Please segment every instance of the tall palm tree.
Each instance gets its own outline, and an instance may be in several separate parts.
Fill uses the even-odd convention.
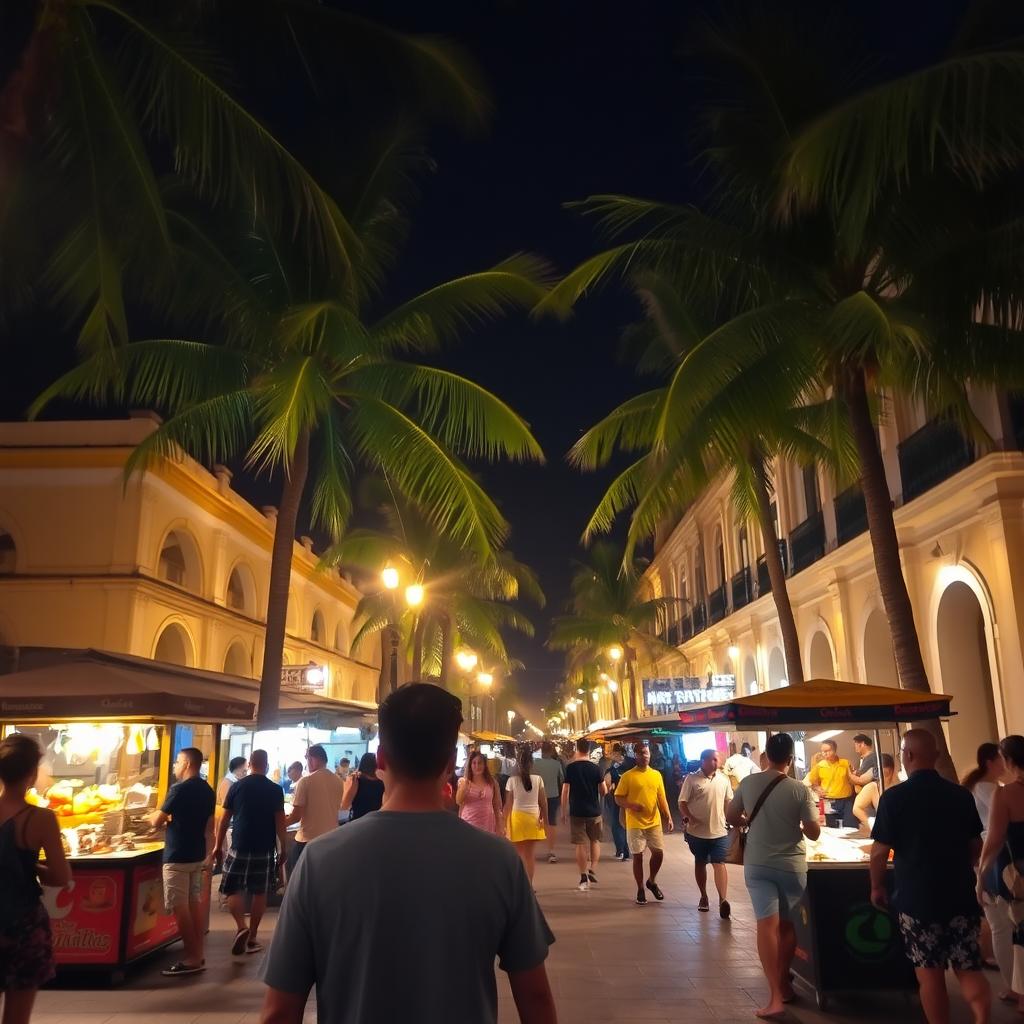
[[[316,102],[338,121],[352,106],[350,75],[361,77],[366,98],[398,90],[403,112],[441,111],[476,121],[485,103],[466,59],[439,40],[401,34],[309,0],[268,0],[264,3],[127,0],[42,0],[22,4],[23,19],[11,16],[0,62],[0,177],[0,316],[23,303],[58,305],[78,331],[80,348],[91,354],[128,341],[128,305],[172,286],[179,256],[174,212],[167,208],[159,182],[170,171],[211,204],[241,206],[276,233],[299,240],[307,257],[328,270],[336,291],[348,280],[361,243],[327,183],[337,172],[305,160],[263,114],[262,89],[295,97],[294,109],[307,109]]]
[[[635,670],[638,657],[648,662],[679,653],[656,635],[657,628],[678,601],[670,597],[650,598],[644,594],[642,576],[646,561],[636,557],[624,568],[622,549],[607,541],[599,541],[588,551],[586,559],[578,563],[571,584],[571,613],[554,618],[548,643],[553,649],[573,652],[572,669],[607,658],[614,648],[622,654],[614,661],[624,714],[640,715],[642,707],[642,696]]]
[[[583,540],[611,528],[621,510],[632,508],[624,558],[629,561],[637,542],[652,536],[664,519],[693,501],[715,476],[732,475],[732,506],[740,520],[755,519],[761,532],[773,599],[777,609],[790,683],[798,684],[804,681],[796,623],[788,592],[771,505],[772,461],[776,456],[804,463],[822,462],[848,474],[856,456],[830,401],[811,402],[805,386],[812,369],[813,351],[805,302],[783,300],[753,307],[709,330],[699,311],[682,302],[671,281],[650,270],[635,277],[634,286],[645,306],[648,318],[632,335],[640,340],[639,367],[665,374],[669,383],[622,404],[582,436],[569,453],[573,464],[588,470],[605,465],[617,449],[643,454],[612,482],[589,521]],[[796,358],[778,359],[782,345]]]
[[[493,393],[452,372],[407,361],[406,354],[433,350],[465,329],[512,308],[533,306],[543,294],[543,266],[534,258],[519,255],[487,270],[442,283],[374,318],[361,296],[379,288],[380,250],[386,250],[395,230],[396,206],[388,192],[377,194],[375,177],[354,219],[368,263],[352,265],[361,287],[339,293],[330,290],[303,256],[274,245],[269,234],[245,239],[244,253],[203,259],[196,269],[208,291],[218,293],[224,320],[231,328],[227,345],[173,339],[136,342],[91,356],[51,386],[36,403],[33,412],[55,397],[138,404],[165,410],[170,416],[131,456],[129,473],[155,454],[173,458],[182,449],[207,462],[224,461],[241,452],[252,469],[282,475],[281,493],[273,543],[258,721],[261,729],[276,725],[292,556],[298,516],[312,468],[311,519],[334,539],[341,536],[351,509],[351,472],[357,463],[387,475],[397,490],[419,506],[430,525],[485,561],[499,550],[508,527],[463,459],[542,459],[542,451],[523,420]]]
[[[1024,303],[1018,248],[1024,133],[1010,98],[1024,86],[1024,56],[1015,37],[984,32],[985,18],[975,11],[944,58],[897,78],[854,79],[841,48],[813,35],[834,28],[811,16],[797,27],[765,16],[706,32],[701,53],[712,85],[700,111],[706,142],[701,157],[716,185],[703,209],[617,196],[596,196],[582,205],[625,240],[579,266],[547,300],[553,305],[572,303],[601,280],[648,265],[668,274],[684,297],[724,295],[727,306],[743,295],[751,305],[770,293],[806,303],[815,342],[814,366],[805,383],[828,387],[841,404],[856,446],[875,563],[902,686],[927,692],[929,686],[900,561],[892,509],[871,408],[886,414],[885,395],[891,389],[911,394],[936,414],[950,415],[977,438],[980,432],[967,400],[965,381],[1008,385],[1020,381],[1022,369],[1016,330]],[[787,358],[794,347],[779,336],[779,359]]]

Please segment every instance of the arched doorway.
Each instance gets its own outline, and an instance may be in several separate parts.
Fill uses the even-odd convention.
[[[949,726],[950,754],[958,768],[973,764],[979,743],[997,740],[998,730],[994,704],[985,617],[975,592],[965,582],[955,581],[946,588],[940,600],[936,622],[942,690],[953,697],[952,709],[956,714]]]
[[[869,614],[864,631],[864,651],[863,658],[866,683],[870,685],[900,687],[888,623],[883,611],[876,608]]]
[[[813,635],[809,651],[809,666],[811,678],[817,678],[832,679],[836,677],[831,648],[826,635],[821,629]]]
[[[768,679],[769,689],[776,689],[788,684],[785,661],[782,651],[778,647],[774,647],[770,652],[768,664]]]
[[[193,662],[191,642],[186,632],[180,625],[173,623],[165,628],[158,639],[154,652],[154,660],[190,668]]]
[[[249,677],[253,674],[249,657],[243,644],[238,640],[231,644],[226,653],[223,671],[227,674],[243,677]]]
[[[745,693],[750,694],[757,693],[759,689],[755,659],[752,655],[748,655],[744,664],[744,676],[743,681],[745,685]]]

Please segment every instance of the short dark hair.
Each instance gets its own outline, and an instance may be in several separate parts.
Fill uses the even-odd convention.
[[[307,750],[306,756],[315,758],[325,764],[328,762],[328,756],[323,746],[319,744],[315,744],[310,746]]]
[[[873,741],[867,734],[859,733],[853,737],[853,742],[863,744],[870,747],[873,747]]]
[[[256,749],[251,752],[249,759],[249,764],[255,768],[267,769],[269,765],[269,759],[267,751],[263,749]]]
[[[42,751],[37,741],[30,736],[15,732],[0,743],[0,780],[5,786],[17,784],[28,778],[37,770],[42,757]]]
[[[579,737],[575,743],[576,751],[582,754],[589,754],[591,749],[591,741],[584,737]]]
[[[230,759],[229,764],[229,771],[233,773],[240,767],[244,766],[247,762],[246,758],[242,756],[237,756]]]
[[[340,765],[350,765],[350,759],[346,757],[342,757],[339,762]]]
[[[204,758],[202,751],[195,747],[184,747],[178,752],[182,755],[184,755],[190,766],[198,771],[201,768]]]
[[[380,745],[387,757],[388,768],[394,775],[415,780],[427,780],[444,774],[454,757],[460,728],[463,720],[461,702],[457,697],[436,685],[425,683],[408,683],[389,695],[380,705],[378,715]]]
[[[791,760],[794,754],[794,742],[790,734],[783,732],[772,734],[766,743],[765,752],[770,764],[784,764]]]
[[[288,771],[294,768],[298,768],[302,772],[304,765],[299,761],[295,761],[288,765]]]
[[[611,748],[613,753],[624,753],[624,746],[620,743],[614,743]]]
[[[1001,740],[999,746],[1004,757],[1007,761],[1012,763],[1013,767],[1020,769],[1024,767],[1024,736],[1016,734],[1012,734]]]
[[[542,757],[554,759],[557,755],[557,752],[554,743],[549,740],[544,740],[541,745]]]
[[[895,770],[895,761],[892,755],[883,752],[881,756],[881,761],[883,769]]]
[[[359,762],[358,769],[360,773],[375,773],[377,769],[377,761],[376,754],[372,752],[367,752],[362,755]]]

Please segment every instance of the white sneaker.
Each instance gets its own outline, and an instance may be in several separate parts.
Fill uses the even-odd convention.
[[[548,856],[548,862],[553,864],[557,863],[558,859],[555,853],[551,852]]]
[[[590,882],[587,880],[583,880],[579,882],[577,887],[579,891],[584,892],[590,890]]]

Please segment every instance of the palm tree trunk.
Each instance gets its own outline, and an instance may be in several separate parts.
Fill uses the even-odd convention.
[[[781,559],[774,519],[771,512],[768,484],[764,468],[763,458],[760,452],[754,452],[752,456],[758,521],[764,543],[766,561],[773,599],[778,614],[789,683],[798,685],[804,682],[798,632],[785,578],[784,568]]]
[[[639,683],[636,677],[635,668],[635,655],[631,657],[633,653],[628,647],[623,655],[626,662],[626,671],[629,679],[630,687],[631,699],[633,706],[635,719],[641,717],[643,713],[643,698],[639,688]]]
[[[265,643],[256,727],[260,730],[277,729],[281,681],[281,674],[294,544],[297,518],[308,474],[310,438],[309,430],[303,430],[298,437],[291,461],[287,469],[273,539],[265,634]]]
[[[426,612],[417,615],[413,636],[412,680],[418,682],[422,681],[422,653],[426,621]]]
[[[454,655],[454,637],[451,619],[448,614],[444,613],[439,618],[442,642],[441,647],[441,662],[439,670],[439,685],[444,688],[448,688],[450,668]]]
[[[863,371],[855,370],[847,377],[845,395],[861,468],[861,482],[876,573],[890,631],[900,684],[904,688],[926,693],[931,692],[902,567],[891,498],[868,400],[867,381]],[[939,771],[953,781],[957,779],[940,723],[935,719],[922,724],[935,736],[940,752]]]

